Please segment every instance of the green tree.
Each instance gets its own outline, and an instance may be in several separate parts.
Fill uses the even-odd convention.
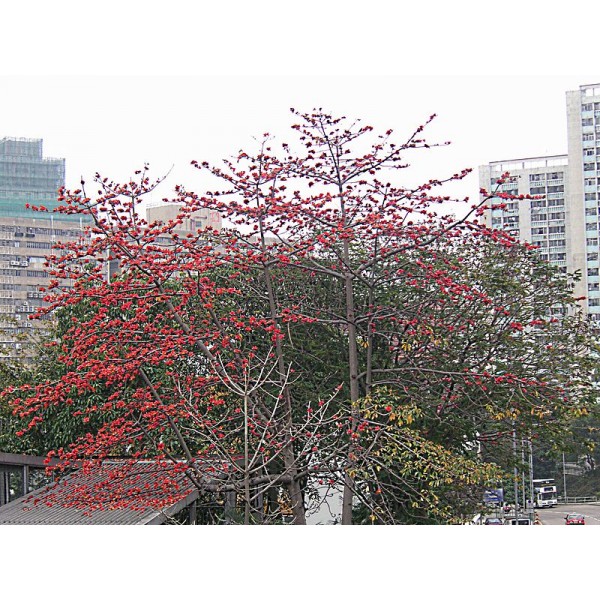
[[[111,456],[152,459],[186,475],[202,494],[219,489],[243,497],[243,522],[254,520],[257,497],[271,495],[288,502],[294,524],[306,522],[305,498],[318,496],[319,486],[337,486],[344,495],[342,523],[352,523],[356,501],[369,523],[445,522],[462,518],[477,507],[483,488],[499,478],[496,468],[478,459],[477,448],[504,465],[503,444],[515,429],[524,438],[544,431],[557,436],[568,421],[587,410],[593,398],[588,357],[590,338],[563,278],[540,262],[534,250],[478,222],[493,192],[463,211],[464,217],[436,216],[435,206],[451,199],[438,193],[442,186],[467,176],[466,171],[411,187],[401,185],[407,155],[433,146],[421,138],[422,126],[400,143],[392,142],[392,131],[377,136],[372,129],[318,112],[296,116],[300,149],[285,144],[276,153],[267,135],[254,155],[243,152],[220,167],[194,163],[217,177],[223,188],[200,196],[179,187],[174,201],[183,204],[178,218],[168,223],[145,223],[135,209],[156,186],[142,170],[138,179],[120,185],[97,176],[100,194],[90,198],[83,189],[61,195],[62,212],[88,215],[93,221],[88,239],[62,245],[51,261],[54,290],[68,277],[75,285],[58,293],[46,312],[63,311],[63,328],[55,346],[57,369],[35,384],[7,392],[29,432],[53,419],[52,410],[64,410],[88,429],[72,431],[76,438],[55,451],[66,463],[87,458],[93,465]],[[183,219],[201,208],[218,211],[239,229],[181,234]],[[120,276],[106,282],[100,267],[105,260],[119,260]],[[219,484],[207,482],[203,465],[211,460]],[[171,503],[178,497],[175,489],[152,503]]]

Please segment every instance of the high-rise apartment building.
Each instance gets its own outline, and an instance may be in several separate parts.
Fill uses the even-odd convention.
[[[564,155],[498,161],[479,167],[479,186],[489,191],[497,190],[497,181],[502,173],[509,172],[510,176],[506,182],[501,184],[499,191],[520,195],[527,194],[545,196],[541,199],[509,201],[505,209],[490,210],[486,215],[488,225],[507,231],[523,240],[537,245],[542,256],[565,272],[581,274],[581,280],[575,284],[574,296],[587,298],[582,305],[591,320],[600,321],[600,264],[599,260],[600,216],[600,84],[581,85],[579,90],[567,92],[567,114],[568,152]],[[498,199],[492,201],[492,207],[504,201]]]
[[[4,138],[0,140],[0,359],[19,355],[21,350],[26,349],[33,329],[40,326],[40,322],[32,322],[28,318],[43,302],[44,293],[39,290],[47,284],[48,274],[44,268],[45,256],[50,253],[54,242],[80,236],[82,232],[82,224],[79,217],[53,214],[49,212],[31,212],[25,205],[43,205],[50,210],[57,206],[57,191],[65,182],[65,159],[43,158],[42,139]]]
[[[569,165],[569,176],[573,182],[569,200],[570,207],[575,216],[570,233],[574,241],[574,258],[583,275],[584,287],[582,295],[587,297],[586,308],[591,320],[600,321],[599,228],[598,204],[600,188],[600,84],[581,85],[578,90],[567,92],[567,122]]]
[[[503,208],[496,208],[488,213],[489,224],[495,228],[504,230],[522,240],[539,246],[543,257],[564,271],[570,270],[571,265],[567,255],[567,231],[566,196],[568,192],[568,160],[566,155],[542,157],[494,162],[480,168],[480,183],[483,188],[513,195],[543,195],[545,198],[526,200],[494,200],[492,206],[507,205]],[[497,183],[504,172],[510,172],[510,177],[503,183]]]

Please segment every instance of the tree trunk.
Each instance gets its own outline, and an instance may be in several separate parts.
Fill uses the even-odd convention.
[[[303,494],[297,477],[298,467],[293,447],[292,416],[292,401],[286,375],[284,355],[281,341],[278,336],[275,342],[275,348],[278,367],[279,382],[284,400],[285,410],[284,418],[285,438],[285,446],[282,453],[285,471],[291,478],[287,488],[292,506],[293,524],[298,525],[306,525],[306,519]],[[263,271],[268,298],[271,318],[275,324],[279,324],[275,294],[273,287],[271,272],[268,265],[263,265]],[[263,225],[263,218],[261,215],[259,222],[262,250],[266,252],[266,244]]]

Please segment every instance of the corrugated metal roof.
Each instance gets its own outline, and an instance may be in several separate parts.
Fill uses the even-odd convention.
[[[198,491],[177,465],[146,461],[133,463],[121,462],[108,462],[91,469],[83,468],[63,478],[56,483],[38,490],[0,507],[0,524],[87,525],[133,525],[160,524],[196,500],[198,496]],[[170,504],[164,506],[165,497],[173,498]]]

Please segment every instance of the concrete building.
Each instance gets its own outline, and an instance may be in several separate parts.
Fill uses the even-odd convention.
[[[584,284],[582,294],[587,296],[586,309],[592,320],[600,321],[599,230],[598,206],[600,186],[600,84],[581,85],[578,90],[567,92],[567,119],[569,170],[569,177],[572,183],[569,198],[569,204],[574,215],[570,236],[573,240],[573,248],[574,260],[582,271]]]
[[[582,269],[580,248],[575,237],[570,234],[578,220],[578,215],[573,214],[568,201],[570,191],[568,161],[568,155],[547,156],[494,162],[479,168],[480,187],[489,191],[496,190],[513,195],[543,196],[543,198],[506,201],[501,199],[493,200],[492,205],[506,204],[506,208],[491,210],[486,213],[487,224],[496,229],[502,229],[520,240],[537,245],[542,257],[563,272],[573,272],[577,269]],[[578,282],[575,289],[576,297],[585,295],[584,282]],[[507,171],[511,175],[502,185],[496,182]]]
[[[176,228],[178,232],[196,233],[198,229],[203,229],[207,227],[211,227],[216,231],[220,231],[222,226],[222,218],[219,213],[208,209],[202,209],[191,214],[189,218],[183,220],[181,227]],[[164,203],[159,205],[151,205],[146,210],[146,222],[151,223],[157,221],[161,221],[165,223],[177,219],[181,206],[177,204],[168,203]]]
[[[582,85],[578,90],[566,92],[568,152],[563,155],[497,161],[479,167],[479,186],[491,192],[498,187],[497,181],[502,173],[509,172],[510,178],[500,186],[499,191],[514,194],[527,194],[545,196],[540,199],[507,202],[507,208],[489,211],[486,215],[488,225],[507,231],[523,240],[537,245],[542,256],[562,271],[572,273],[579,271],[582,279],[575,285],[574,296],[587,298],[581,305],[592,320],[600,320],[599,204],[600,194],[600,84]],[[502,200],[493,200],[492,205],[499,204]]]
[[[38,321],[31,321],[27,318],[42,304],[44,293],[39,290],[48,282],[48,274],[44,269],[45,256],[50,253],[54,242],[80,236],[82,232],[82,223],[78,217],[56,215],[49,212],[31,212],[25,205],[44,205],[49,211],[58,205],[57,190],[65,183],[65,159],[43,158],[42,139],[4,138],[0,141],[0,360],[21,355],[33,341],[30,334],[35,329],[44,326]]]

